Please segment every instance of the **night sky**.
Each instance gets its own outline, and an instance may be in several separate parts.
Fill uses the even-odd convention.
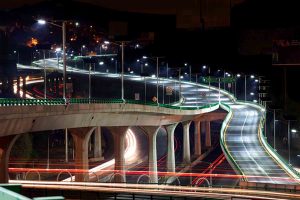
[[[273,76],[275,81],[279,83],[282,79],[282,69],[272,67],[272,42],[275,40],[300,40],[300,14],[297,6],[296,1],[287,0],[283,1],[259,0],[76,0],[80,2],[90,3],[98,6],[123,11],[173,15],[176,17],[174,23],[167,28],[163,25],[159,30],[156,49],[162,50],[158,54],[172,56],[176,58],[180,56],[188,60],[194,61],[199,66],[204,63],[210,64],[216,68],[220,66],[228,68],[234,72],[238,72],[242,70],[248,73],[255,71],[260,71],[268,76],[273,71],[278,71],[278,76]],[[0,5],[0,9],[5,10],[14,9],[29,4],[33,5],[44,0],[1,0]],[[199,26],[195,29],[187,29],[183,31],[179,28],[187,22],[193,22]],[[300,47],[296,47],[298,54],[291,57],[294,59],[299,58],[300,53]],[[288,85],[297,79],[290,75],[288,79]],[[89,12],[74,11],[78,16],[82,16]],[[288,74],[299,74],[299,69]],[[94,13],[98,18],[102,18],[100,13]],[[139,19],[134,20],[135,25],[139,23]],[[156,26],[158,21],[151,20]],[[95,19],[94,15],[91,15],[90,19]],[[285,59],[281,55],[279,59]],[[173,63],[179,63],[176,59]],[[294,97],[294,99],[300,99],[300,97]],[[205,27],[202,26],[204,20]],[[296,61],[300,64],[300,59]],[[195,67],[194,71],[199,71]],[[64,0],[65,3],[70,0]],[[72,9],[72,3],[69,8]]]
[[[104,7],[110,8],[123,11],[138,12],[146,13],[163,14],[175,14],[184,10],[191,10],[196,14],[200,14],[200,9],[199,5],[201,4],[203,9],[207,9],[212,6],[211,11],[215,14],[224,14],[227,12],[222,8],[226,7],[226,10],[230,5],[232,6],[239,3],[244,2],[244,0],[183,0],[125,0],[127,1],[121,0],[77,0],[77,1],[89,3]],[[0,8],[5,9],[17,8],[23,5],[33,4],[39,2],[44,1],[42,0],[2,0],[0,3]]]
[[[163,12],[167,14],[175,13],[176,12],[176,8],[181,6],[190,4],[193,5],[193,4],[198,1],[190,0],[181,1],[175,0],[140,0],[128,0],[124,1],[120,0],[108,0],[110,1],[104,0],[78,0],[78,1],[91,3],[97,5],[103,6],[120,10],[124,10],[140,12],[146,12],[159,13]],[[0,4],[0,8],[14,8],[27,4],[32,4],[43,1],[41,0],[3,0]]]

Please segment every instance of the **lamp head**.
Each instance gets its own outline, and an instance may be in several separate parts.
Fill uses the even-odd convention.
[[[36,21],[39,23],[37,24],[44,25],[46,24],[46,20],[42,19],[40,19]]]

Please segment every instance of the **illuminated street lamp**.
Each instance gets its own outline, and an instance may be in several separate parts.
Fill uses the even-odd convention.
[[[273,139],[274,137],[273,144],[273,148],[276,152],[276,121],[279,121],[277,120],[276,119],[276,111],[282,110],[279,108],[271,108],[269,109],[273,110],[273,127],[274,125],[273,132]]]
[[[157,89],[156,94],[156,99],[158,106],[159,104],[159,100],[158,102],[159,98],[158,97],[159,93],[159,89],[158,91],[159,87],[159,59],[161,58],[165,58],[162,56],[158,56],[150,57],[144,56],[141,58],[145,59],[149,59],[147,58],[154,60],[156,60],[156,78],[157,80],[156,91]],[[148,66],[147,62],[146,64],[145,62],[145,66]]]
[[[44,25],[47,23],[51,24],[52,25],[56,26],[62,29],[62,40],[63,46],[62,44],[63,54],[63,98],[65,101],[66,103],[66,22],[68,22],[64,20],[60,22],[62,22],[62,25],[59,25],[49,21],[47,21],[43,19],[39,19],[38,22],[39,24]],[[65,129],[65,150],[66,148],[65,155],[65,161],[68,162],[68,150],[67,152],[68,146],[67,147],[68,143],[67,144],[68,138],[67,129]],[[49,160],[48,163],[47,167],[49,168]],[[48,147],[49,145],[49,139],[48,141]],[[48,155],[48,161],[49,159],[49,153]]]
[[[55,49],[55,51],[57,58],[57,68],[59,71],[59,55],[61,52],[61,47],[60,49],[59,47]]]
[[[188,66],[189,68],[189,80],[191,83],[191,74],[192,76],[191,71],[191,65],[189,65],[187,64],[189,63],[185,63],[184,66],[187,67]]]
[[[46,24],[46,20],[42,19],[39,19],[37,20],[39,24],[44,25]]]
[[[291,132],[294,133],[298,132],[297,131],[296,129],[291,129],[290,126],[290,122],[297,121],[297,120],[290,116],[288,116],[284,117],[288,119],[284,119],[287,121],[288,135],[288,164],[291,165]]]
[[[85,45],[82,45],[80,51],[81,49],[81,56],[83,56],[83,49],[87,48],[86,47]]]
[[[62,29],[62,37],[63,43],[62,47],[63,59],[63,98],[65,101],[66,95],[66,22],[68,22],[64,20],[60,21],[62,22],[62,25],[59,25],[50,21],[47,21],[43,19],[38,19],[40,20],[37,20],[39,24],[44,25],[47,23],[51,24],[52,25],[56,26]]]
[[[108,44],[107,45],[111,43],[116,45],[121,46],[121,98],[123,101],[124,102],[125,102],[124,95],[124,51],[125,43],[128,41],[121,41],[117,43],[117,42],[104,41],[104,44]]]
[[[249,75],[244,74],[244,100],[247,101],[247,78]],[[254,75],[250,75],[250,78],[253,79],[256,77]],[[237,74],[236,77],[239,78],[241,77],[241,74]],[[250,95],[254,95],[254,93],[252,94],[251,92]],[[257,79],[254,81],[257,82],[259,81],[256,81]]]

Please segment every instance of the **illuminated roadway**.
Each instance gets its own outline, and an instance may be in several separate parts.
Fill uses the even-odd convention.
[[[297,178],[293,172],[289,171],[287,166],[286,166],[272,156],[263,143],[260,134],[259,125],[264,113],[263,109],[253,104],[244,104],[235,101],[233,97],[223,92],[219,93],[219,89],[202,85],[185,82],[181,82],[181,93],[184,98],[183,106],[188,107],[201,106],[214,103],[221,102],[229,105],[232,110],[232,116],[227,122],[224,133],[224,145],[227,152],[224,152],[229,162],[238,174],[240,174],[244,177],[245,181],[252,182],[270,183],[279,184],[294,184],[298,183]],[[159,84],[165,84],[165,86],[172,86],[177,83],[175,90],[179,91],[179,86],[178,81],[170,79],[161,79]],[[57,60],[53,59],[46,59],[47,68],[52,68],[57,69]],[[96,72],[93,72],[93,75],[97,75],[114,78],[118,78],[120,75]],[[126,80],[138,81],[143,82],[143,77],[125,75]],[[87,74],[89,71],[68,67],[68,71]],[[150,79],[150,84],[156,84],[156,78]],[[43,61],[37,61],[36,64],[43,65]],[[60,70],[62,70],[62,66],[60,64]],[[231,156],[233,161],[229,161]],[[202,94],[205,93],[205,98]]]
[[[259,124],[262,117],[263,113],[260,109],[251,106],[239,104],[231,105],[233,115],[227,127],[225,135],[225,144],[228,151],[234,159],[234,160],[241,170],[247,181],[252,182],[259,182],[279,184],[295,184],[296,182],[270,155],[263,146],[259,134]],[[256,177],[247,178],[247,176],[260,176]]]

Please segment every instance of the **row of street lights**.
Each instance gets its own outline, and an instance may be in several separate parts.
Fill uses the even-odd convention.
[[[38,22],[39,24],[44,25],[47,23],[53,25],[62,29],[62,44],[63,66],[63,99],[66,99],[66,75],[67,71],[66,66],[66,25],[67,21],[64,20],[60,21],[54,21],[57,22],[61,22],[61,25],[57,24],[52,21],[48,21],[40,19]],[[104,43],[107,45],[111,43],[121,46],[121,98],[125,103],[124,92],[124,50],[125,44],[129,41],[122,41],[118,43],[116,42],[111,42],[105,41]],[[156,101],[159,106],[159,59],[163,58],[165,57],[157,56],[155,57],[143,57],[144,59],[148,58],[151,59],[156,60]],[[247,78],[253,79],[256,77],[253,75],[248,75],[244,74],[244,100],[247,101]],[[297,132],[294,128],[290,130],[290,120],[288,120],[288,146],[289,156],[288,160],[290,165],[290,132],[294,133]],[[45,60],[45,50],[44,53],[44,80],[45,84],[44,89],[44,98],[46,98],[46,72],[45,65],[46,67]],[[273,146],[276,150],[275,142],[276,132],[275,128],[276,124],[276,109],[273,110],[274,116],[274,142]],[[185,62],[184,66],[189,68],[189,81],[192,82],[192,76],[191,65],[186,64]],[[179,94],[181,94],[181,68],[179,68]],[[84,44],[81,48],[81,55],[83,55],[83,49],[85,48]],[[236,78],[240,78],[242,74],[236,74]],[[91,97],[91,89],[89,88],[89,100]],[[198,77],[197,77],[199,73],[196,73],[196,82],[198,82]],[[91,66],[89,66],[89,76],[90,77]],[[210,76],[210,66],[208,69],[208,73]],[[235,96],[236,94],[236,80],[235,82]],[[90,88],[91,83],[90,78],[89,79],[89,86]],[[141,65],[141,73],[143,73],[143,69]],[[168,76],[168,65],[167,67],[167,78]],[[259,82],[258,79],[255,79],[255,82]],[[206,66],[203,66],[203,69],[206,69]],[[224,79],[226,74],[224,70]],[[230,76],[229,72],[226,76]],[[250,93],[251,96],[255,93]],[[224,83],[224,90],[225,88],[225,81]],[[210,80],[209,85],[210,87]],[[220,82],[219,85],[220,88]]]
[[[62,44],[63,62],[63,99],[66,99],[66,25],[67,21],[65,20],[60,21],[61,23],[61,25],[55,23],[51,21],[47,21],[43,19],[39,19],[38,22],[39,24],[44,25],[47,23],[53,25],[62,29]]]
[[[48,21],[40,19],[38,22],[39,24],[44,25],[47,23],[53,25],[62,29],[63,47],[62,46],[63,64],[63,99],[66,99],[66,25],[67,21],[64,20],[60,21],[54,21],[57,22],[61,22],[61,25],[57,24],[52,21]],[[129,42],[127,41],[121,41],[120,43],[104,41],[104,45],[105,43],[107,45],[111,43],[122,46],[121,47],[121,69],[121,97],[123,101],[125,101],[124,96],[124,49],[125,43]],[[142,57],[145,59],[147,58],[156,60],[156,69],[157,87],[156,91],[157,90],[156,94],[157,102],[158,103],[158,99],[159,71],[159,59],[164,58],[162,57],[156,56],[158,57]],[[247,99],[247,75],[244,75],[245,79],[245,102]],[[185,67],[189,66],[189,80],[191,81],[192,72],[191,71],[191,65],[187,66],[189,65],[186,62],[184,65]],[[235,76],[238,78],[242,75],[238,74]],[[182,81],[180,80],[181,78],[181,73],[179,76],[179,81]],[[206,69],[206,66],[204,64],[203,69]],[[210,75],[210,67],[208,67],[209,72],[208,72]],[[254,78],[253,74],[249,77]],[[83,44],[82,48],[86,48]],[[225,82],[224,84],[224,90],[225,88]],[[225,70],[224,72],[224,77],[225,75]],[[81,50],[81,55],[82,53],[82,49]],[[235,87],[236,89],[236,85],[235,83]],[[141,71],[142,73],[142,68]],[[210,81],[209,84],[210,86]]]

